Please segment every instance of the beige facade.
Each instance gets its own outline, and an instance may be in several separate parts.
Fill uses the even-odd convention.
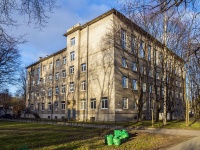
[[[184,94],[183,62],[180,58],[169,50],[167,50],[167,58],[160,59],[163,48],[162,44],[160,43],[117,11],[113,9],[83,25],[78,24],[66,31],[67,43],[67,48],[60,51],[49,56],[42,58],[37,62],[27,67],[28,71],[27,86],[27,104],[31,109],[39,114],[41,118],[45,118],[58,119],[62,118],[75,119],[79,121],[85,120],[108,121],[132,121],[137,119],[138,109],[138,99],[143,99],[143,117],[147,119],[151,117],[151,110],[155,104],[154,100],[159,101],[160,109],[160,113],[162,113],[163,98],[162,95],[162,89],[166,86],[168,104],[173,103],[173,112],[174,116],[179,116],[184,115],[184,99],[183,92]],[[163,59],[167,61],[165,69],[168,73],[168,77],[163,78],[163,70],[162,63]],[[170,84],[172,79],[174,84]],[[166,82],[162,81],[166,78]],[[143,52],[140,51],[142,47]],[[173,72],[176,70],[175,75]]]

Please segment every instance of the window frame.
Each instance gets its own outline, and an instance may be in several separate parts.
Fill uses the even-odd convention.
[[[123,109],[128,109],[128,98],[127,97],[123,97]]]
[[[74,37],[70,39],[70,46],[74,46],[75,44],[75,37]]]
[[[70,53],[70,61],[74,61],[75,59],[75,52],[73,51],[71,52]]]
[[[123,76],[122,79],[122,87],[124,88],[128,88],[128,78],[125,76]]]
[[[95,108],[96,110],[96,98],[92,98],[94,99],[91,99],[90,104],[90,108],[94,110]]]
[[[82,63],[84,64],[81,64],[81,72],[86,72],[86,63]]]
[[[70,74],[74,74],[74,65],[72,65],[71,67],[70,65],[69,72]]]
[[[121,29],[121,45],[123,49],[126,49],[126,30],[122,28]]]
[[[102,97],[101,100],[101,109],[108,109],[108,98],[106,97]],[[103,108],[103,106],[104,106],[104,107]],[[106,108],[106,106],[107,106],[107,107]]]

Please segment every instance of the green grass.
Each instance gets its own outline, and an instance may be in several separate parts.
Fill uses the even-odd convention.
[[[123,150],[130,149],[136,150],[145,149],[159,149],[168,147],[174,144],[188,139],[189,137],[184,136],[158,135],[159,134],[141,133],[139,132],[135,133],[135,130],[129,131],[130,136],[129,140],[119,146],[108,146],[104,144],[104,134],[109,134],[114,132],[109,130],[93,128],[73,127],[56,125],[52,125],[35,123],[28,123],[12,122],[0,121],[0,149],[5,150],[25,150],[26,148],[31,149],[47,150],[76,149],[80,150],[93,149],[119,149]]]

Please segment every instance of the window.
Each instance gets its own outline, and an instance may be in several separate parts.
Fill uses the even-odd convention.
[[[143,74],[144,72],[144,66],[140,66],[140,73]]]
[[[82,81],[84,82],[81,82],[81,90],[84,91],[86,90],[86,81]]]
[[[63,57],[63,65],[67,64],[66,63],[66,57]]]
[[[73,61],[75,58],[75,52],[74,51],[70,53],[70,61]]]
[[[128,98],[124,97],[123,100],[123,109],[128,109]]]
[[[123,28],[121,31],[121,40],[122,48],[125,49],[126,49],[126,32]]]
[[[136,40],[135,36],[131,35],[131,51],[134,53],[136,53],[135,44],[135,38]]]
[[[74,82],[70,82],[70,92],[73,92],[74,90]]]
[[[49,75],[49,81],[53,80],[52,79],[52,75]]]
[[[143,83],[143,92],[146,92],[146,83]]]
[[[81,100],[81,110],[85,110],[86,108],[86,100]]]
[[[84,64],[81,64],[81,71],[84,72],[86,71],[86,63],[82,63]]]
[[[156,75],[156,79],[160,79],[159,74],[159,72],[157,72]]]
[[[35,84],[35,81],[33,79],[32,83],[34,87]]]
[[[48,111],[51,111],[52,107],[51,109],[51,103],[48,103]]]
[[[49,65],[49,69],[52,69],[53,63],[52,65],[52,61]]]
[[[52,94],[52,89],[50,87],[48,90],[48,96],[51,96]]]
[[[108,107],[108,101],[107,97],[105,97],[101,99],[101,108],[103,109],[107,109]]]
[[[159,63],[159,53],[160,52],[156,51],[156,65],[160,64]]]
[[[44,64],[43,68],[43,71],[46,71],[46,66]]]
[[[59,93],[59,87],[57,85],[55,88],[55,95],[58,95]]]
[[[150,69],[149,72],[149,76],[152,77],[153,77],[153,69]]]
[[[64,110],[65,110],[65,102],[61,102],[61,109]]]
[[[66,85],[62,85],[62,93],[66,93]]]
[[[152,93],[152,85],[150,85],[149,88],[149,93]]]
[[[56,100],[54,103],[54,108],[57,112],[58,108],[58,102]]]
[[[32,92],[31,95],[31,99],[34,99],[34,92]]]
[[[42,89],[41,92],[41,96],[44,97],[45,95],[45,90]]]
[[[59,78],[59,73],[58,71],[55,75],[55,79],[58,80]]]
[[[145,56],[144,46],[144,42],[142,41],[140,41],[140,49],[139,53],[141,58],[144,58]]]
[[[134,100],[133,103],[133,109],[136,110],[137,110],[137,100]]]
[[[43,77],[43,83],[46,83],[46,79],[47,78]]]
[[[62,78],[65,78],[66,76],[66,70],[62,70]]]
[[[137,80],[134,79],[132,85],[133,83],[132,87],[133,85],[133,90],[137,90]]]
[[[151,61],[151,47],[152,46],[148,45],[148,61]]]
[[[122,87],[124,88],[128,88],[128,78],[125,76],[123,76],[122,79]]]
[[[59,58],[57,61],[56,59],[56,67],[59,67],[60,63],[60,62]]]
[[[127,68],[127,63],[125,58],[122,58],[122,67]]]
[[[44,111],[45,107],[44,103],[42,103],[42,105],[41,110]]]
[[[70,74],[73,74],[74,72],[74,66],[70,66]]]
[[[96,99],[91,99],[91,109],[96,109]]]
[[[73,37],[72,39],[71,37],[70,44],[71,46],[75,45],[75,37]]]
[[[132,62],[132,71],[137,71],[137,64],[134,62]]]
[[[147,110],[147,105],[145,100],[141,100],[143,101],[143,110]]]
[[[177,99],[179,95],[178,96],[178,92],[175,92],[176,96]]]

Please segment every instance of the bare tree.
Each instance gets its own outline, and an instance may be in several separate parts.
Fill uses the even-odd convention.
[[[23,38],[23,36],[16,37],[12,36],[7,33],[7,30],[13,27],[16,27],[20,24],[16,18],[23,15],[26,21],[28,23],[26,24],[35,23],[35,27],[40,29],[44,27],[47,23],[48,18],[47,13],[47,12],[51,12],[55,6],[55,0],[35,0],[31,1],[27,0],[22,0],[18,1],[14,0],[0,0],[0,54],[0,86],[6,85],[8,84],[12,84],[16,82],[16,74],[19,69],[20,63],[20,56],[19,51],[17,46],[22,43],[25,42]]]

